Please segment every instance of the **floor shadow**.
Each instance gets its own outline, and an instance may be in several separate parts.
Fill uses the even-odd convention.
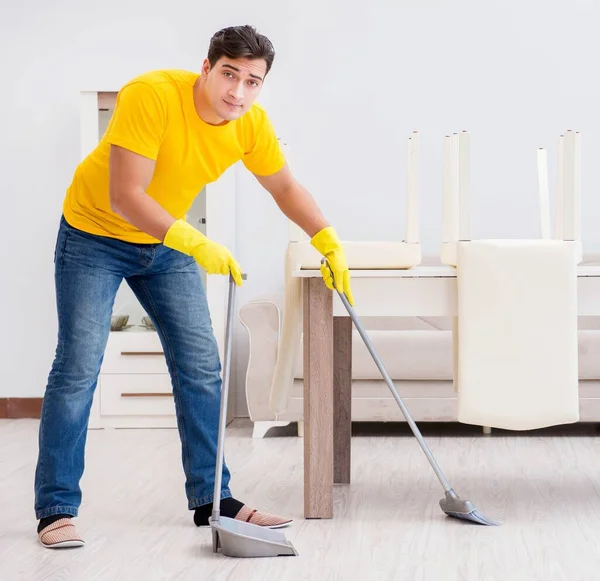
[[[534,437],[595,437],[600,435],[600,423],[590,422],[582,422],[539,429],[519,431],[493,428],[491,434],[483,435],[483,427],[455,422],[432,422],[416,421],[417,425],[423,436],[434,437],[470,437],[477,436],[494,438],[503,437],[523,438]],[[408,422],[352,422],[352,438],[371,437],[414,437]],[[298,437],[298,426],[295,421],[286,426],[270,428],[263,439],[287,437]],[[236,419],[233,425],[241,435],[252,435],[252,421],[244,419]]]
[[[481,426],[476,426],[454,422],[416,422],[423,436],[438,437],[471,437],[475,436],[488,437],[556,437],[560,436],[579,437],[594,437],[600,434],[599,423],[578,423],[533,430],[517,431],[493,428],[491,434],[484,436]],[[407,422],[353,422],[352,427],[352,436],[357,438],[378,436],[389,437],[414,436],[410,427]]]

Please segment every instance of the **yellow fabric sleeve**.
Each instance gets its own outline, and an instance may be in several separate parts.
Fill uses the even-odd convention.
[[[133,82],[122,89],[118,95],[114,113],[106,132],[106,138],[109,143],[125,148],[145,157],[156,160],[166,126],[165,108],[155,88],[143,82]]]
[[[267,113],[263,111],[263,119],[255,134],[253,143],[249,151],[245,152],[243,162],[246,168],[254,174],[262,176],[272,175],[282,169],[286,161],[275,131]]]

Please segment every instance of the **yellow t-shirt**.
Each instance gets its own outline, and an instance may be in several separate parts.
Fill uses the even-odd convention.
[[[218,126],[205,123],[196,113],[193,97],[193,86],[198,77],[198,73],[176,70],[162,70],[144,74],[128,82],[117,95],[115,109],[106,131],[98,145],[78,166],[66,194],[63,206],[64,217],[70,225],[87,232],[137,243],[157,243],[156,239],[135,227],[111,210],[109,195],[109,156],[111,143],[126,148],[155,161],[155,171],[146,192],[175,218],[183,218],[205,185],[218,179],[227,168],[240,160],[255,175],[272,175],[283,167],[285,158],[265,109],[256,104],[237,120]]]

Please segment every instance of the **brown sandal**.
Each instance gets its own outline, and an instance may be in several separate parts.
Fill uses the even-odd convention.
[[[239,520],[263,527],[274,529],[280,528],[286,526],[293,521],[290,519],[286,519],[266,513],[260,512],[245,505],[240,510],[234,519]]]
[[[39,539],[42,545],[48,548],[58,549],[59,548],[67,548],[80,547],[85,544],[83,540],[78,534],[74,524],[70,518],[64,518],[56,521],[41,530],[39,534]]]

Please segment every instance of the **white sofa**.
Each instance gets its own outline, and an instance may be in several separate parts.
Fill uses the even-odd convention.
[[[415,419],[422,422],[455,422],[457,401],[452,379],[452,344],[451,321],[429,317],[401,318],[365,318],[361,319],[391,377]],[[245,388],[249,415],[254,424],[254,437],[261,437],[272,427],[298,422],[301,434],[303,415],[303,381],[302,348],[298,350],[295,377],[290,400],[285,413],[276,418],[269,409],[269,399],[278,348],[283,300],[282,296],[271,296],[244,304],[239,311],[239,317],[248,334],[249,342],[249,359],[246,373]],[[352,377],[352,420],[356,422],[406,421],[356,330],[353,330]],[[580,421],[600,422],[600,317],[579,317],[579,332]]]

